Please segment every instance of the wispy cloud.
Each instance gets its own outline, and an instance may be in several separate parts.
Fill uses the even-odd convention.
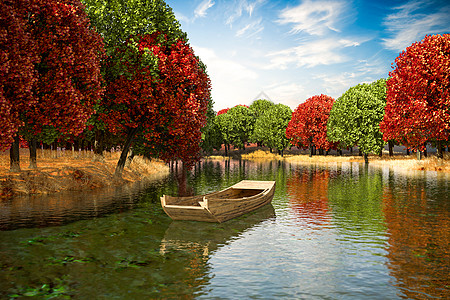
[[[302,95],[304,92],[304,87],[300,84],[293,82],[288,82],[277,82],[270,85],[266,87],[266,91],[273,101],[277,102],[281,99],[283,99],[283,103],[291,107],[291,109],[295,109],[298,105],[298,104],[302,102],[307,99],[303,99]]]
[[[307,67],[312,67],[320,65],[327,65],[344,62],[350,59],[341,53],[341,49],[354,46],[358,46],[360,42],[356,42],[344,39],[327,38],[329,39],[321,39],[313,41],[309,41],[298,46],[275,52],[270,53],[267,55],[270,59],[270,63],[267,68],[272,69],[286,69],[291,66],[300,67],[306,66]]]
[[[383,39],[383,43],[384,47],[390,50],[400,51],[403,50],[414,42],[418,41],[423,38],[426,34],[431,34],[443,31],[450,31],[450,4],[445,6],[441,6],[437,11],[431,12],[436,5],[435,5],[434,1],[420,0],[421,1],[413,0],[403,5],[393,8],[396,12],[387,16],[384,21],[383,25],[387,27],[387,32],[391,32],[391,37]]]
[[[200,3],[194,11],[194,18],[205,17],[207,13],[207,10],[213,6],[215,5],[214,1],[210,0],[204,0],[204,1]]]
[[[284,9],[281,13],[277,22],[280,24],[293,24],[291,32],[296,33],[304,31],[311,35],[325,35],[329,30],[337,32],[339,31],[337,25],[344,10],[345,6],[345,2],[335,1],[312,1],[308,0],[295,7]]]
[[[228,17],[225,23],[231,27],[232,27],[234,22],[245,14],[247,16],[251,18],[257,6],[262,4],[266,1],[262,0],[251,1],[245,0],[239,0],[235,5],[231,6],[231,13]]]
[[[262,24],[262,18],[259,18],[259,19],[250,23],[249,23],[237,31],[236,34],[237,37],[241,37],[245,36],[246,37],[250,37],[254,36],[259,33],[264,29],[264,26]]]

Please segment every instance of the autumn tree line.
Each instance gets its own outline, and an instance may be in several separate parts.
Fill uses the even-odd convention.
[[[12,171],[20,170],[19,143],[25,140],[30,150],[30,167],[36,167],[36,147],[50,145],[76,149],[89,146],[100,156],[105,150],[120,146],[122,152],[114,174],[120,177],[128,155],[141,154],[167,161],[180,160],[189,166],[200,158],[202,150],[207,153],[224,145],[228,152],[230,145],[243,148],[249,140],[281,152],[291,145],[321,151],[358,146],[364,154],[378,153],[385,143],[405,145],[408,149],[422,151],[427,143],[433,143],[438,148],[438,155],[442,157],[442,147],[448,144],[450,120],[449,74],[450,46],[448,34],[429,36],[409,47],[398,56],[387,81],[382,79],[371,84],[361,84],[351,88],[336,100],[325,95],[310,97],[292,112],[289,107],[264,100],[255,101],[248,107],[241,105],[215,113],[212,108],[211,86],[206,67],[194,53],[171,8],[162,0],[0,0],[0,151],[9,150]]]
[[[230,144],[243,149],[246,143],[253,142],[278,150],[281,155],[286,147],[295,146],[301,149],[309,149],[311,155],[317,152],[325,154],[332,149],[342,153],[342,149],[357,147],[367,163],[369,154],[381,154],[385,145],[389,144],[389,153],[392,157],[394,145],[404,145],[408,151],[415,151],[419,154],[426,150],[426,145],[430,144],[437,148],[437,157],[442,158],[444,147],[449,145],[450,121],[450,34],[427,36],[421,41],[414,43],[403,51],[397,57],[387,80],[380,79],[371,83],[362,83],[350,88],[337,99],[322,94],[308,98],[292,112],[289,107],[262,99],[254,101],[249,107],[241,105],[219,111],[206,132],[209,149],[214,148],[219,149],[221,145],[225,145],[225,152],[229,150]]]
[[[212,106],[210,81],[205,66],[194,53],[171,8],[162,0],[62,0],[0,0],[0,152],[9,149],[12,172],[20,170],[19,143],[26,140],[30,150],[30,167],[36,167],[36,147],[50,145],[76,149],[87,146],[92,147],[97,154],[103,155],[103,150],[118,146],[123,149],[114,174],[120,177],[129,152],[159,158],[165,161],[181,160],[188,165],[199,159],[202,130],[207,121],[207,112],[211,115]]]

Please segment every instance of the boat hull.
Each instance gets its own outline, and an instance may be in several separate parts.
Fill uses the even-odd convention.
[[[173,197],[165,195],[161,198],[161,203],[166,214],[174,220],[186,220],[212,222],[217,222],[221,223],[257,209],[266,205],[272,201],[275,190],[275,181],[254,181],[244,180],[227,189],[217,192],[200,196],[188,197]]]

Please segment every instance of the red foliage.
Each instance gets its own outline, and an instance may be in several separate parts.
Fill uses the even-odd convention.
[[[27,3],[21,0],[15,2],[0,1],[0,6],[0,102],[0,151],[8,149],[13,141],[13,137],[23,123],[19,117],[21,112],[29,110],[36,101],[32,93],[32,88],[37,78],[33,65],[39,61],[35,49],[34,42],[31,35],[27,30],[27,20],[23,17],[26,13]]]
[[[103,50],[102,38],[90,28],[89,21],[82,5],[78,0],[71,0],[60,2],[49,0],[18,0],[16,1],[1,1],[0,20],[0,66],[2,73],[0,80],[0,123],[2,130],[0,137],[0,149],[5,149],[21,125],[32,125],[34,132],[40,132],[43,125],[51,125],[63,134],[80,134],[85,127],[86,122],[93,112],[93,105],[102,95],[100,67],[100,61]]]
[[[200,129],[206,124],[206,113],[208,102],[210,98],[210,81],[204,70],[200,66],[198,60],[195,56],[191,47],[185,42],[180,40],[171,46],[167,46],[159,41],[166,38],[157,33],[138,37],[139,59],[125,62],[120,62],[127,71],[128,75],[121,75],[108,85],[108,96],[104,104],[109,110],[101,116],[114,132],[126,134],[129,129],[140,126],[144,135],[146,143],[150,152],[164,160],[180,159],[189,165],[199,159],[201,135]],[[141,63],[147,54],[145,49],[149,50],[158,60],[156,73],[151,65]]]
[[[225,109],[220,110],[217,112],[217,116],[228,112],[229,108],[225,108]]]
[[[39,98],[39,102],[35,110],[28,115],[30,122],[35,124],[35,128],[39,128],[43,125],[50,125],[55,127],[60,133],[70,135],[78,135],[84,130],[87,121],[93,113],[93,105],[101,98],[103,91],[101,84],[100,62],[103,56],[104,51],[102,39],[94,30],[90,28],[90,23],[83,6],[79,0],[71,0],[60,2],[49,0],[34,0],[38,5],[32,17],[31,32],[36,43],[36,47],[41,60],[37,67],[39,74],[39,79],[36,86],[35,91]]]
[[[450,131],[450,33],[441,35],[427,36],[421,41],[414,43],[399,55],[395,60],[395,66],[387,82],[387,101],[384,118],[380,125],[384,140],[395,140],[412,149],[423,150],[425,142],[432,140],[448,140]]]
[[[334,98],[322,94],[319,96],[314,96],[308,99],[297,107],[294,112],[286,130],[286,137],[291,139],[291,143],[295,146],[302,147],[305,149],[310,146],[314,146],[319,149],[329,150],[330,149],[336,148],[336,143],[330,143],[327,139],[327,123],[330,111],[334,102]]]

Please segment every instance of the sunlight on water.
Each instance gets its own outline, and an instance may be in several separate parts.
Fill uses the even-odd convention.
[[[191,298],[242,299],[246,298],[273,299],[278,298],[305,299],[445,299],[450,297],[449,267],[450,203],[448,176],[434,172],[414,172],[408,174],[387,168],[367,167],[356,163],[333,164],[328,167],[312,165],[292,165],[279,162],[224,161],[208,160],[199,164],[186,176],[176,168],[167,180],[99,192],[63,194],[45,197],[19,198],[0,202],[0,298],[20,298],[24,296],[92,298]],[[159,203],[161,194],[177,195],[202,194],[227,187],[243,179],[262,180],[276,180],[277,186],[272,204],[246,215],[221,224],[179,221],[173,222],[166,216]]]

